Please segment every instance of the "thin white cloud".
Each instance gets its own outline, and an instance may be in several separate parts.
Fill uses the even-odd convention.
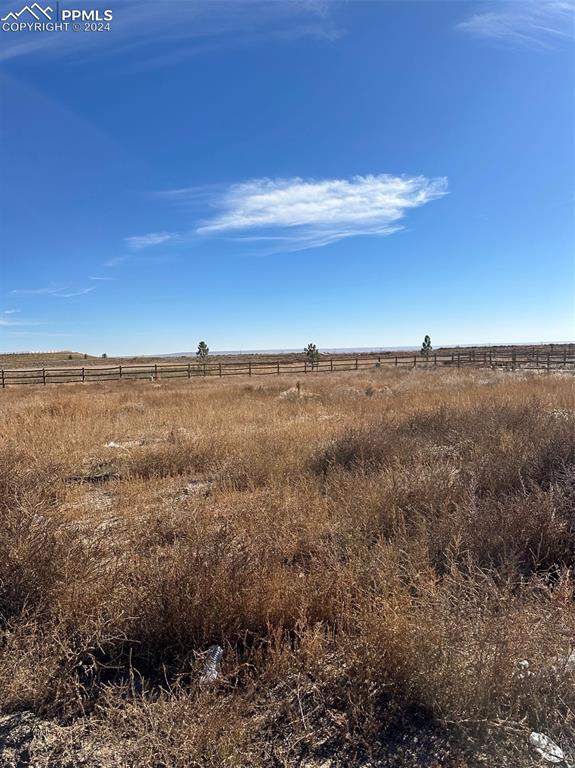
[[[124,238],[124,241],[130,250],[140,250],[149,247],[165,243],[173,240],[178,239],[178,235],[170,232],[157,232],[136,236],[132,236]]]
[[[24,327],[45,325],[46,324],[41,322],[25,321],[12,321],[8,319],[0,317],[0,327]]]
[[[279,251],[319,247],[348,237],[364,235],[379,236],[389,235],[402,229],[402,220],[408,212],[442,196],[447,193],[447,179],[421,176],[395,176],[385,175],[356,176],[349,179],[312,180],[299,178],[283,179],[257,179],[233,185],[211,202],[220,212],[202,222],[196,231],[199,236],[232,236],[255,241],[273,243]]]
[[[10,294],[19,295],[50,295],[55,294],[62,290],[62,288],[54,287],[47,287],[43,288],[29,288],[13,289]]]
[[[36,326],[45,324],[43,323],[35,321],[30,321],[18,318],[19,319],[13,319],[14,315],[19,313],[19,310],[6,310],[0,311],[0,327]]]
[[[90,276],[89,279],[93,281],[112,281],[115,279],[112,277],[94,276]]]
[[[7,331],[6,334],[13,336],[35,337],[40,336],[47,339],[50,339],[54,337],[70,337],[74,334],[69,333],[51,332],[48,333],[44,331],[41,332],[37,331]]]
[[[113,268],[121,264],[130,259],[130,255],[123,255],[119,256],[113,257],[104,262],[103,265],[104,267]]]
[[[96,289],[94,285],[93,287],[89,287],[81,290],[64,293],[58,292],[60,293],[53,294],[57,297],[64,298],[68,298],[80,296],[85,295],[92,292]]]
[[[11,291],[12,294],[34,296],[49,295],[64,298],[79,296],[89,293],[95,290],[95,286],[75,291],[71,291],[66,287],[27,288],[19,289],[15,289]]]
[[[474,15],[457,25],[458,29],[476,36],[529,47],[550,48],[573,37],[575,30],[575,0],[529,0],[525,2],[508,2],[491,5],[490,9]]]
[[[201,186],[194,186],[161,191],[155,194],[162,199],[187,206],[194,205],[200,206],[209,204],[216,197],[224,193],[228,185],[215,183]]]

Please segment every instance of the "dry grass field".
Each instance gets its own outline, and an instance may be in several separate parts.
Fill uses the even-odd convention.
[[[471,768],[541,764],[527,744],[530,730],[546,732],[575,762],[575,379],[569,375],[383,368],[324,377],[308,376],[298,392],[293,376],[260,380],[136,382],[5,389],[0,398],[0,765],[173,768],[243,766]],[[218,680],[211,685],[200,685],[206,650],[214,643],[225,650]]]
[[[31,368],[61,368],[96,367],[122,365],[148,365],[156,363],[160,365],[185,364],[190,361],[197,362],[196,354],[171,356],[108,356],[104,359],[100,356],[88,355],[77,352],[62,351],[47,353],[0,353],[0,368],[10,369]],[[210,354],[209,362],[232,362],[254,360],[264,361],[280,359],[287,362],[302,359],[306,356],[302,353],[267,354],[263,353],[245,354]]]

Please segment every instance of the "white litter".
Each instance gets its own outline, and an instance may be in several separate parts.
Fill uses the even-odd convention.
[[[562,749],[544,734],[536,732],[531,732],[529,738],[530,745],[534,747],[535,751],[544,759],[549,762],[557,764],[565,761],[565,756]]]
[[[183,493],[186,495],[209,495],[209,491],[212,483],[208,481],[195,480],[191,480],[183,489]]]
[[[105,444],[104,448],[121,448],[122,446],[120,444],[113,441],[108,442],[110,443]]]
[[[203,673],[200,679],[200,686],[204,687],[212,684],[216,682],[219,676],[219,668],[223,653],[223,649],[218,645],[213,645],[207,650],[206,660]]]
[[[551,658],[551,669],[556,673],[575,672],[575,649],[572,649],[568,654]]]
[[[526,679],[534,675],[530,669],[530,665],[528,660],[521,660],[516,663],[516,668],[513,676],[519,679]]]

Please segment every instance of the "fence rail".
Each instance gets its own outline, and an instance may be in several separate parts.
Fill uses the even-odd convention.
[[[575,354],[570,354],[565,351],[557,353],[543,352],[539,353],[511,352],[500,353],[492,350],[472,350],[467,352],[457,352],[425,355],[415,354],[365,356],[338,358],[322,358],[314,363],[306,361],[265,361],[203,362],[195,361],[184,364],[141,364],[98,367],[76,367],[29,369],[0,369],[0,380],[2,390],[8,386],[29,384],[40,385],[121,380],[158,379],[237,376],[248,376],[327,373],[385,366],[399,367],[416,366],[458,368],[469,367],[518,369],[565,370],[575,371]]]
[[[414,367],[420,366],[461,368],[466,367],[497,368],[503,367],[513,370],[519,368],[540,369],[548,371],[559,369],[575,371],[575,355],[565,351],[557,353],[543,352],[526,353],[522,352],[498,352],[491,350],[471,350],[467,352],[455,352],[429,355],[413,354],[365,356],[336,358],[322,358],[314,363],[306,361],[273,361],[255,360],[227,362],[195,361],[182,364],[145,364],[96,367],[91,366],[58,368],[4,369],[0,371],[2,389],[12,385],[39,384],[43,385],[103,381],[150,379],[194,378],[212,376],[260,376],[296,373],[301,374],[330,373],[371,368],[375,366]]]

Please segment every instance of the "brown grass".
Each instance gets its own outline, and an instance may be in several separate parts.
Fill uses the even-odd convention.
[[[575,382],[570,376],[373,369],[367,372],[307,377],[298,398],[291,379],[173,382],[126,382],[0,392],[0,710],[4,713],[26,710],[60,725],[52,745],[42,747],[46,765],[208,766],[368,765],[471,766],[529,764],[528,731],[545,731],[568,751],[575,749],[575,664],[567,663],[575,635],[573,560],[575,549]],[[214,642],[225,648],[220,682],[210,690],[199,687],[204,651]],[[529,675],[516,665],[529,661]]]

